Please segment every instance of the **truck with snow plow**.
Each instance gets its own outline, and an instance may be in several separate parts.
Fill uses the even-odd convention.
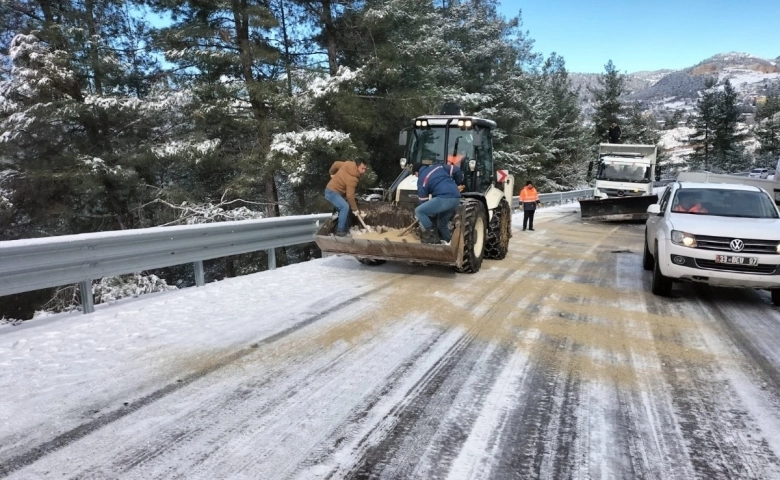
[[[415,264],[452,266],[460,273],[478,273],[484,259],[502,259],[507,255],[511,233],[511,203],[514,181],[512,176],[501,173],[500,184],[493,164],[492,133],[496,126],[494,121],[467,115],[454,105],[446,105],[439,115],[423,115],[412,120],[412,126],[400,132],[399,145],[405,146],[405,157],[400,160],[401,173],[380,201],[366,202],[358,201],[358,207],[363,215],[362,220],[350,214],[351,237],[335,237],[336,218],[328,219],[315,234],[315,243],[325,254],[345,254],[357,257],[362,264],[374,265],[388,261],[402,261]],[[464,182],[461,201],[450,224],[452,239],[449,244],[421,243],[414,210],[418,206],[417,177],[412,174],[412,165],[417,162],[426,165],[457,164],[463,172]]]
[[[656,171],[657,148],[653,145],[619,144],[600,144],[595,180],[594,199],[580,200],[581,218],[593,220],[634,220],[647,219],[647,206],[657,203],[658,197],[653,192],[653,183]],[[593,161],[589,165],[589,172],[592,172]]]

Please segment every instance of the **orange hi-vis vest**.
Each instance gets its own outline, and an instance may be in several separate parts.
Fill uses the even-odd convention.
[[[534,203],[539,201],[538,191],[533,187],[525,186],[521,191],[519,197],[521,203]]]

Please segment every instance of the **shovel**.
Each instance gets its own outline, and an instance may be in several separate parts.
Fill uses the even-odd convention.
[[[404,235],[410,231],[418,224],[419,220],[415,220],[412,224],[407,227],[402,231],[398,234],[399,237]]]
[[[357,217],[364,230],[369,231],[369,230],[363,219],[360,214],[356,214],[355,216]]]

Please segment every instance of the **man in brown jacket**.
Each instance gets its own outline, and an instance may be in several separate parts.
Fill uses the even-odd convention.
[[[365,162],[361,160],[355,161],[338,161],[334,162],[329,171],[331,178],[326,187],[325,192],[325,196],[328,201],[334,205],[338,212],[337,236],[348,236],[348,216],[350,209],[357,214],[359,214],[355,198],[355,192],[360,177],[365,173],[367,166]]]

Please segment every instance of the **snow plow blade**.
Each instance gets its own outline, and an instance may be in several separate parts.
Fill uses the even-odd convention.
[[[591,220],[615,221],[630,220],[640,220],[648,218],[647,209],[649,205],[658,203],[658,195],[649,195],[630,197],[616,197],[604,199],[598,199],[580,200],[581,212],[581,218]]]
[[[451,244],[422,244],[414,230],[399,237],[402,230],[411,225],[416,220],[412,212],[403,208],[381,203],[375,206],[370,203],[358,206],[365,215],[364,220],[371,231],[359,233],[352,227],[352,237],[340,237],[333,235],[336,229],[337,218],[328,219],[315,234],[315,242],[324,254],[344,254],[353,256],[361,260],[375,260],[398,261],[427,265],[431,264],[461,267],[462,252],[460,226],[454,231]],[[357,225],[357,220],[350,215],[350,225]]]

